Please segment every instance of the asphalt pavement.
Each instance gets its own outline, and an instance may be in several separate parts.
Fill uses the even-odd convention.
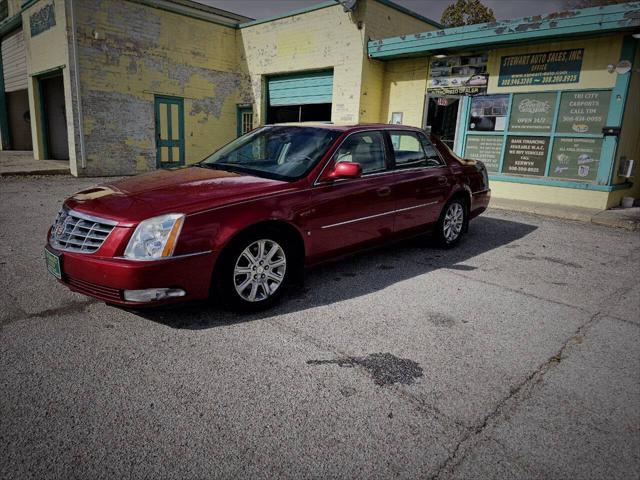
[[[395,245],[310,271],[304,284],[291,290],[281,305],[265,312],[239,316],[207,304],[140,312],[125,311],[68,291],[46,272],[42,250],[47,229],[65,197],[100,180],[65,177],[0,178],[0,478],[455,478],[638,478],[640,474],[640,237],[637,232],[494,210],[472,222],[468,236],[456,250],[438,250],[422,239]]]

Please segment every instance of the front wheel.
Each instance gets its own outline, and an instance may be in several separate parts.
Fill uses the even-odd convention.
[[[444,208],[437,227],[436,236],[438,243],[445,248],[451,247],[457,244],[463,236],[465,227],[467,220],[467,211],[466,206],[463,200],[459,198],[453,198]]]
[[[282,294],[289,279],[291,267],[288,263],[288,246],[285,238],[279,235],[275,234],[255,235],[236,242],[222,260],[221,268],[217,272],[216,281],[221,300],[228,306],[235,310],[247,311],[265,308],[275,303]]]

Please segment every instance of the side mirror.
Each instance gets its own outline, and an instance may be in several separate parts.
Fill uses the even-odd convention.
[[[337,164],[334,168],[329,174],[327,178],[332,180],[343,179],[352,179],[361,177],[362,173],[362,168],[360,164],[351,162],[342,162]]]

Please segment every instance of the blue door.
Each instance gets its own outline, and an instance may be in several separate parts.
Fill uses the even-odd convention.
[[[185,161],[184,111],[184,102],[182,98],[155,95],[155,125],[157,157],[157,166],[160,168],[166,168],[184,165]]]

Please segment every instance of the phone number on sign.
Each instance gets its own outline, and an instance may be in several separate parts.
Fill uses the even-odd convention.
[[[568,83],[574,83],[579,81],[579,77],[577,74],[573,74],[551,75],[543,76],[533,74],[516,78],[501,79],[499,83],[500,86],[525,86],[535,84],[545,84]]]

